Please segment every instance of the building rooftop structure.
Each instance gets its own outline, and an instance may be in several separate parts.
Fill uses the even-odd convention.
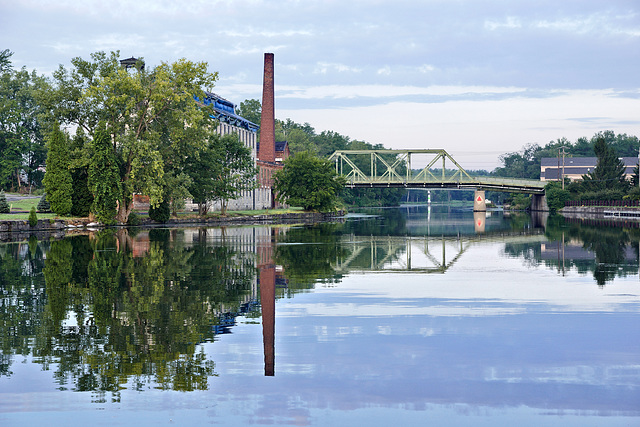
[[[564,173],[564,177],[573,180],[581,180],[582,176],[593,171],[597,164],[597,157],[565,157],[564,159],[555,157],[550,157],[546,158],[541,158],[541,170],[540,181],[552,181],[559,180],[561,175]],[[625,166],[625,174],[629,177],[634,174],[634,169],[639,161],[638,157],[621,157],[620,159]]]
[[[145,64],[143,60],[138,58],[132,57],[129,58],[121,60],[120,61],[121,66],[125,68],[125,69],[134,68],[140,63],[140,69],[144,69],[145,68]]]
[[[290,155],[289,145],[287,141],[275,141],[275,162],[280,163],[284,162]],[[256,150],[259,151],[260,143],[259,140],[256,145]]]
[[[246,129],[254,132],[258,130],[260,126],[236,114],[235,109],[236,105],[230,101],[229,101],[214,93],[209,92],[205,92],[204,99],[201,100],[196,97],[197,101],[205,105],[211,105],[216,113],[213,117],[222,122],[227,123],[231,125]]]

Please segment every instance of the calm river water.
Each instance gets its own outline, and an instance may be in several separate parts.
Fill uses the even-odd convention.
[[[614,226],[604,221],[590,223],[489,213],[485,216],[444,207],[367,210],[348,217],[344,223],[303,226],[108,230],[54,240],[0,243],[0,425],[131,426],[156,425],[441,426],[640,426],[640,312],[639,229],[633,223]]]

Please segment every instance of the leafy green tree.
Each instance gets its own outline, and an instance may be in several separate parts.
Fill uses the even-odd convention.
[[[133,208],[133,193],[148,194],[152,206],[158,206],[165,198],[167,185],[164,174],[169,169],[173,169],[174,176],[178,176],[181,165],[177,153],[183,156],[201,148],[215,130],[211,107],[200,105],[193,99],[204,97],[203,87],[213,87],[218,74],[209,72],[206,62],[196,63],[182,59],[172,63],[163,63],[155,67],[140,67],[127,70],[119,65],[117,51],[108,55],[103,52],[91,54],[92,62],[77,58],[72,59],[73,71],[67,71],[62,67],[54,73],[55,90],[46,102],[51,114],[63,121],[83,128],[87,133],[92,134],[99,121],[104,120],[111,145],[120,166],[120,192],[118,196],[117,221],[125,223]]]
[[[177,175],[168,172],[165,177],[166,185],[164,194],[165,194],[164,198],[169,204],[171,213],[175,216],[177,215],[179,211],[184,209],[186,205],[185,199],[193,197],[188,190],[194,180],[185,172],[181,172]]]
[[[307,151],[313,153],[317,152],[317,148],[309,134],[302,129],[298,128],[293,128],[286,133],[286,137],[282,139],[287,141],[289,146],[290,151],[294,153],[303,151]]]
[[[339,201],[338,197],[346,183],[346,179],[336,173],[334,165],[326,159],[322,159],[305,152],[300,152],[285,161],[284,168],[274,174],[274,188],[277,194],[278,201],[294,206],[300,206],[309,211],[329,211],[335,209]]]
[[[236,114],[254,123],[259,125],[261,122],[261,102],[256,99],[247,99],[239,104],[236,108]]]
[[[524,194],[514,194],[511,198],[510,202],[512,209],[519,210],[524,210],[528,209],[531,205],[531,196]]]
[[[96,129],[93,144],[94,153],[88,171],[88,184],[93,196],[93,204],[92,211],[95,215],[96,219],[106,224],[111,224],[115,222],[118,201],[121,195],[121,187],[120,174],[117,160],[104,127],[101,126]]]
[[[243,191],[249,191],[255,188],[255,179],[257,172],[250,148],[238,139],[237,134],[230,134],[222,136],[216,134],[211,136],[210,140],[203,150],[199,151],[189,162],[187,170],[193,181],[189,189],[194,201],[199,207],[199,215],[206,215],[212,202],[221,201],[221,214],[226,214],[228,201],[238,198]]]
[[[217,182],[216,181],[222,170],[221,156],[218,150],[218,142],[219,136],[214,136],[209,140],[204,148],[196,153],[188,159],[187,163],[186,172],[191,178],[191,184],[188,189],[193,198],[193,202],[198,204],[198,213],[202,216],[206,215],[210,206],[210,201],[215,200],[216,194]]]
[[[168,221],[171,214],[171,210],[170,203],[166,201],[162,201],[158,206],[150,206],[148,214],[149,214],[149,218],[157,222],[164,223]]]
[[[555,212],[561,209],[565,206],[566,201],[570,200],[571,196],[569,190],[563,189],[561,183],[557,182],[551,182],[545,186],[545,195],[547,200],[547,204],[551,212]]]
[[[516,152],[507,153],[500,156],[500,160],[504,166],[495,169],[494,174],[498,176],[517,178],[539,179],[540,175],[540,163],[538,154],[541,150],[540,146],[536,144],[526,144],[522,153]]]
[[[47,195],[47,199],[51,207],[52,211],[61,216],[65,216],[71,214],[73,186],[71,174],[69,168],[68,147],[66,135],[61,131],[59,126],[55,126],[48,138],[48,144],[47,167],[44,179],[45,190]]]
[[[215,195],[216,199],[221,201],[221,212],[224,216],[226,212],[228,201],[238,198],[243,191],[249,191],[255,188],[256,182],[255,178],[258,171],[251,155],[251,149],[238,139],[237,134],[223,135],[219,140],[219,152],[221,156],[222,163],[222,167],[219,175],[215,182],[216,186]]]
[[[350,140],[349,138],[338,133],[333,131],[323,131],[314,138],[314,142],[318,149],[318,155],[322,157],[327,157],[337,150],[346,149],[348,145]]]
[[[591,139],[591,143],[595,151],[595,145],[599,139],[604,139],[607,144],[614,149],[617,154],[622,157],[637,157],[640,146],[640,142],[637,137],[624,134],[617,134],[611,129],[596,133]]]
[[[40,185],[43,175],[41,170],[46,156],[46,151],[42,129],[42,109],[37,99],[38,93],[46,91],[48,86],[44,77],[36,75],[35,71],[29,73],[24,67],[20,70],[12,70],[10,59],[12,52],[5,50],[0,53],[0,188],[17,188],[19,192],[25,177],[29,185]]]
[[[286,140],[292,154],[305,151],[311,154],[326,157],[338,150],[385,150],[381,144],[373,145],[364,141],[354,140],[333,131],[323,131],[319,135],[309,123],[300,124],[289,119],[282,121],[276,119],[276,141]],[[356,206],[397,206],[406,191],[400,188],[394,189],[363,188],[361,189],[345,189],[341,196],[346,204]],[[365,173],[369,173],[371,168],[370,159],[363,156],[354,160],[356,166]],[[396,159],[392,156],[383,156],[387,162],[394,163]]]
[[[593,144],[588,138],[584,137],[579,137],[573,145],[573,146],[569,145],[568,152],[575,157],[588,157],[593,156]]]
[[[394,188],[345,188],[341,196],[346,205],[362,207],[387,206],[398,206],[403,198],[405,191],[404,189]],[[424,197],[427,198],[427,193],[424,191]]]
[[[637,157],[640,146],[640,142],[637,137],[624,134],[616,134],[610,130],[596,133],[592,138],[580,137],[573,143],[565,138],[560,138],[541,147],[536,144],[529,144],[524,146],[522,151],[503,154],[500,158],[503,166],[496,168],[491,175],[537,179],[540,173],[540,167],[541,157],[557,157],[562,148],[565,152],[566,157],[593,157],[595,153],[595,146],[598,140],[602,140],[620,156],[629,157]]]

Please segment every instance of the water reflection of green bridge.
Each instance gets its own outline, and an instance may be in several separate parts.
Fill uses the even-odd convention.
[[[336,273],[380,272],[437,273],[443,274],[458,261],[469,248],[476,243],[492,241],[507,243],[530,243],[547,241],[542,229],[532,229],[525,232],[498,232],[490,234],[467,236],[370,236],[344,235],[339,243],[349,250],[349,255],[341,258],[337,257],[331,264]]]

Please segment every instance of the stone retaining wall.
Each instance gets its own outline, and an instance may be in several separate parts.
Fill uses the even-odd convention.
[[[626,221],[631,220],[635,220],[640,221],[640,209],[629,207],[604,207],[570,206],[561,209],[560,212],[563,216],[570,218],[601,219],[610,219],[614,220],[618,219]]]
[[[254,215],[231,217],[214,217],[205,219],[199,218],[172,219],[165,223],[159,223],[147,218],[142,220],[140,227],[174,227],[221,226],[254,225],[281,224],[291,224],[300,223],[309,224],[323,222],[343,221],[344,212],[327,213],[297,212],[295,213]],[[39,239],[45,239],[51,237],[63,237],[69,232],[85,230],[94,230],[105,227],[100,224],[91,222],[87,219],[69,220],[58,219],[52,220],[44,219],[38,221],[37,226],[31,227],[27,220],[0,220],[0,241],[18,241],[25,240],[34,235]]]

